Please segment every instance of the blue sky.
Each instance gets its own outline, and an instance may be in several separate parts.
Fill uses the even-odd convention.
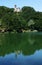
[[[0,6],[6,6],[12,8],[13,8],[15,4],[19,7],[22,8],[24,6],[29,6],[33,7],[36,11],[42,11],[42,0],[0,0]]]

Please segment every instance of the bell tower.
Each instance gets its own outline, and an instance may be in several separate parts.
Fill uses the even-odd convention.
[[[17,10],[17,5],[14,5],[14,12],[18,11]]]
[[[20,8],[18,7],[17,9],[17,5],[14,5],[14,12],[20,12]]]
[[[14,5],[14,8],[18,7],[16,6],[18,5]]]

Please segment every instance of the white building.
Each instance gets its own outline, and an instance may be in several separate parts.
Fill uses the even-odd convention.
[[[14,4],[14,12],[20,12],[21,11],[19,7],[17,8],[16,4],[15,6]]]

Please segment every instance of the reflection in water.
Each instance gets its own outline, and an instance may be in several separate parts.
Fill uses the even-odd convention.
[[[34,44],[35,40],[31,39],[28,39],[28,40],[30,44]]]
[[[5,57],[0,56],[0,65],[42,65],[42,50],[38,50],[40,51],[36,51],[33,55],[23,55],[21,52],[19,55],[18,54],[16,59],[16,55],[15,57],[16,53],[12,53],[4,56]]]
[[[10,34],[6,33],[2,34],[4,33],[0,34],[0,55],[4,55],[12,52],[14,53],[15,50],[22,50],[22,53],[25,55],[29,55],[33,54],[36,50],[42,49],[42,34],[40,33],[8,33]],[[17,55],[18,55],[18,54],[17,53]]]
[[[34,44],[35,44],[36,39],[35,38],[35,34],[29,34],[28,36],[28,40],[29,44],[33,45]]]
[[[30,45],[31,43],[31,45],[35,43],[35,38],[34,40],[35,36],[33,39],[33,36],[31,35],[29,35],[28,41]]]
[[[16,51],[15,52],[15,56],[17,59],[18,55],[19,55],[23,52],[19,50],[18,50]]]

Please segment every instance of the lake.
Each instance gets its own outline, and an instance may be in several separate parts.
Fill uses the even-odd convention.
[[[40,32],[33,33],[29,32],[31,33],[0,33],[0,65],[24,65],[22,64],[27,65],[42,65],[42,33]]]

